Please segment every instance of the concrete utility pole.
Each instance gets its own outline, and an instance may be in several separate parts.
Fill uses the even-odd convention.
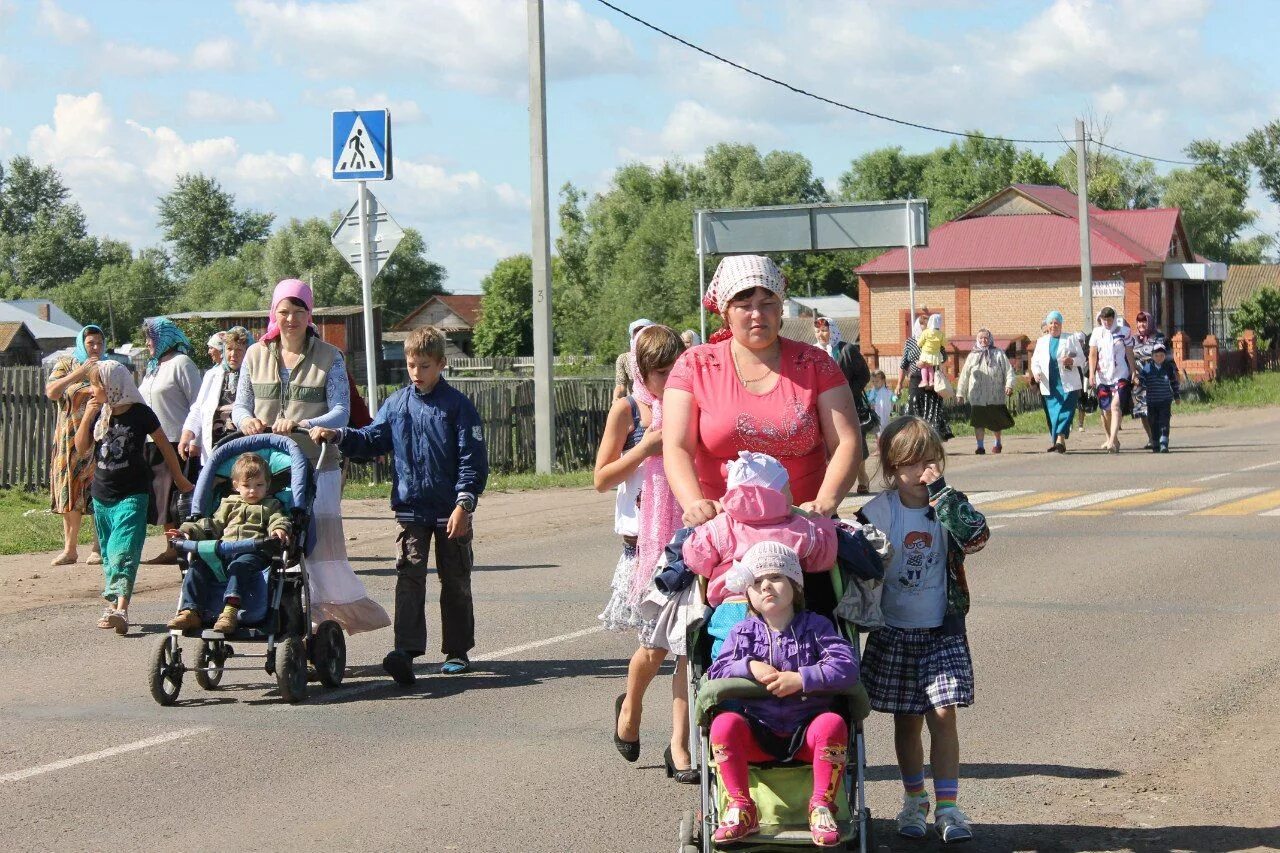
[[[552,323],[548,175],[546,156],[545,77],[545,50],[543,0],[527,0],[529,54],[529,103],[531,144],[533,316],[536,472],[551,473],[555,462],[555,419],[553,393]]]
[[[1078,214],[1080,234],[1081,288],[1083,319],[1081,330],[1088,332],[1094,327],[1092,300],[1092,277],[1087,178],[1087,154],[1084,120],[1077,119],[1075,123],[1076,137],[1078,200]]]

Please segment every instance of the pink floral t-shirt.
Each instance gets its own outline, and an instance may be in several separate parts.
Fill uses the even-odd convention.
[[[780,337],[780,376],[773,390],[759,395],[749,392],[738,379],[731,353],[731,340],[694,347],[680,356],[669,377],[666,388],[689,392],[693,396],[698,438],[695,466],[704,498],[720,500],[726,489],[726,465],[742,450],[767,453],[778,459],[788,471],[793,498],[797,504],[816,499],[826,467],[827,455],[818,417],[818,398],[822,393],[847,383],[838,365],[826,352],[811,345]]]

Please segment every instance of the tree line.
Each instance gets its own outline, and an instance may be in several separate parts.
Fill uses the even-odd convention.
[[[139,339],[142,319],[183,311],[266,309],[275,283],[282,278],[300,277],[312,284],[318,306],[361,304],[361,282],[329,240],[341,214],[290,220],[272,231],[276,215],[244,208],[213,178],[199,173],[178,176],[171,190],[157,200],[156,219],[163,243],[135,250],[125,242],[89,234],[83,211],[53,166],[40,166],[25,155],[0,164],[0,299],[48,298],[82,323],[99,325],[114,338],[113,345]],[[432,295],[444,292],[446,270],[428,257],[426,242],[418,231],[406,227],[404,238],[373,285],[375,301],[383,306],[384,325],[389,327]]]
[[[559,192],[559,235],[552,264],[554,338],[559,354],[594,354],[606,360],[624,348],[628,322],[641,316],[679,328],[698,328],[697,264],[693,235],[694,209],[843,201],[872,201],[912,197],[929,199],[931,225],[943,223],[1012,183],[1048,184],[1076,191],[1076,157],[1069,147],[1053,160],[1003,139],[976,134],[928,152],[911,154],[896,146],[877,149],[854,159],[829,190],[805,155],[790,151],[761,152],[752,145],[722,143],[708,147],[701,162],[668,161],[657,166],[630,164],[617,168],[607,189],[588,198],[581,188],[567,182]],[[1159,175],[1153,162],[1091,146],[1086,164],[1091,204],[1104,209],[1179,207],[1193,248],[1210,259],[1239,264],[1262,262],[1276,239],[1270,234],[1246,234],[1259,218],[1246,202],[1254,180],[1274,203],[1280,204],[1280,121],[1274,121],[1233,144],[1198,139],[1183,150],[1191,165]],[[483,281],[482,318],[474,338],[477,354],[511,356],[532,354],[532,271],[528,254],[501,259]],[[878,250],[784,255],[777,258],[795,294],[856,294],[856,267],[878,254]]]

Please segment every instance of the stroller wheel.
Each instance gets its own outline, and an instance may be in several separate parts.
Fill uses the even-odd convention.
[[[165,636],[155,651],[149,673],[149,689],[154,700],[162,706],[170,706],[176,701],[180,692],[185,667],[182,661],[182,650],[175,637]]]
[[[215,649],[209,641],[202,641],[199,649],[195,674],[197,683],[203,690],[213,690],[218,688],[225,672],[223,665],[227,656],[224,649],[220,647]]]
[[[319,625],[315,634],[309,640],[310,661],[314,664],[320,682],[327,687],[336,687],[340,685],[345,674],[346,656],[345,637],[340,625],[332,620],[326,620]]]
[[[282,640],[275,649],[274,669],[278,687],[282,697],[288,703],[296,703],[307,699],[307,675],[306,652],[304,641],[300,637],[292,636]]]
[[[693,810],[687,810],[682,813],[679,825],[679,843],[677,853],[700,853],[701,848],[696,835],[699,823]]]

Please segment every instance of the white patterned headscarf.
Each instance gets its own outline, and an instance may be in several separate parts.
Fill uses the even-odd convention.
[[[112,415],[112,409],[116,406],[127,404],[145,404],[145,400],[140,393],[129,369],[115,361],[107,360],[98,363],[97,368],[99,377],[107,398],[95,424],[93,433],[95,441],[105,439],[110,426]]]
[[[781,298],[785,297],[786,279],[772,259],[759,255],[738,255],[724,258],[719,264],[704,298],[704,306],[709,310],[723,315],[733,297],[743,292],[758,287],[766,288]]]

